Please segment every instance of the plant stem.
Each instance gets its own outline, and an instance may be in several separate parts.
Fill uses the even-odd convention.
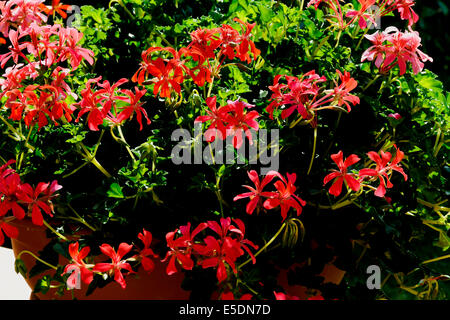
[[[96,229],[86,222],[77,212],[70,204],[67,204],[67,205],[72,212],[76,215],[78,219],[74,218],[75,220],[80,222],[93,231],[96,231]]]
[[[314,129],[314,134],[313,149],[311,158],[309,166],[307,173],[308,176],[310,172],[311,171],[315,156],[316,152],[317,138],[317,125]]]
[[[380,76],[379,74],[375,76],[362,90],[363,92],[367,90]]]
[[[20,257],[24,254],[28,254],[30,255],[40,262],[55,270],[57,270],[57,267],[50,264],[36,256],[35,254],[27,250],[24,250],[20,252],[16,258],[16,260],[20,259]]]
[[[117,126],[120,137],[124,143],[127,150],[129,154],[133,161],[137,161],[136,160],[127,142],[126,141],[122,131],[121,126]]]
[[[54,233],[60,238],[65,241],[69,241],[69,239],[68,239],[64,236],[58,232],[52,227],[44,220],[43,219],[43,224],[50,230]]]
[[[22,151],[20,156],[18,165],[17,166],[17,170],[20,170],[22,163],[25,152],[23,151]],[[31,125],[27,136],[25,142],[25,146],[27,145],[30,137],[33,130],[33,128]]]
[[[17,141],[27,140],[26,139],[26,138],[11,125],[4,117],[0,115],[0,120],[4,122],[10,130],[11,131],[16,135],[16,138],[21,139]],[[34,147],[28,144],[28,142],[24,145],[27,147],[31,150],[34,151],[35,149]]]
[[[442,260],[447,259],[449,259],[450,258],[450,254],[448,255],[447,255],[436,258],[428,260],[425,261],[420,264],[426,264]]]
[[[287,224],[285,221],[280,228],[274,236],[259,250],[254,255],[255,257],[259,255],[261,253],[268,247],[272,244],[281,233],[286,226]],[[249,259],[237,267],[237,269],[240,269],[251,261],[252,261],[252,258],[249,258]]]

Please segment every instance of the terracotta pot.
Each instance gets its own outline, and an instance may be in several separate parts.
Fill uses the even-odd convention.
[[[140,267],[136,274],[130,275],[126,277],[127,288],[123,289],[115,282],[110,283],[103,288],[98,288],[89,296],[85,295],[88,286],[83,283],[81,289],[73,289],[74,298],[81,300],[188,300],[190,292],[181,289],[181,284],[184,278],[183,273],[178,273],[169,277],[165,271],[166,266],[158,260],[154,260],[155,264],[155,269],[149,274]],[[46,228],[34,225],[28,220],[15,220],[11,223],[19,229],[19,237],[11,240],[13,251],[16,257],[25,249],[37,255],[50,241],[46,235]],[[72,299],[72,290],[65,290],[65,294],[61,297],[54,294],[56,291],[51,289],[47,294],[38,293],[32,296],[32,298],[45,300],[56,299],[60,300]],[[40,278],[45,275],[53,275],[55,270],[49,270],[37,276],[25,279],[29,286],[33,289]],[[28,271],[35,265],[35,258],[28,254],[24,254],[20,257],[23,260]],[[60,255],[59,264],[64,265],[70,262],[65,258]]]
[[[288,270],[284,269],[280,270],[278,277],[278,284],[285,289],[286,294],[299,297],[302,300],[306,300],[309,296],[307,292],[308,288],[304,286],[298,285],[288,285],[288,271],[302,265],[298,264],[293,264]],[[339,285],[341,282],[346,272],[342,270],[330,263],[330,264],[325,265],[323,271],[318,275],[324,278],[323,283],[333,283]]]

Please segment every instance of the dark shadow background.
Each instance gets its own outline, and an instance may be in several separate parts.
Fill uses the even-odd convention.
[[[420,19],[414,29],[419,32],[422,39],[422,51],[423,51],[434,59],[433,63],[427,63],[426,68],[439,75],[439,79],[443,82],[446,90],[450,90],[450,55],[447,53],[450,48],[450,29],[447,24],[448,24],[450,17],[450,1],[446,0],[429,1],[421,0],[417,0],[414,8]]]

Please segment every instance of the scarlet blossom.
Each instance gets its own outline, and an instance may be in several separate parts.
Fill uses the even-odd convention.
[[[72,289],[76,288],[80,285],[78,281],[79,279],[86,284],[90,284],[93,279],[93,271],[89,269],[86,265],[83,260],[86,258],[90,251],[90,248],[87,246],[79,250],[79,242],[69,244],[69,253],[72,259],[72,263],[65,266],[64,271],[61,275],[70,274],[67,280],[67,286]]]
[[[119,91],[128,97],[123,97],[117,98],[127,103],[129,105],[122,107],[118,108],[120,112],[117,116],[117,121],[120,122],[124,121],[124,120],[132,118],[135,113],[136,119],[140,126],[140,130],[144,129],[143,128],[142,121],[142,116],[144,116],[148,126],[151,122],[148,116],[146,110],[141,106],[145,103],[140,101],[147,91],[145,89],[139,90],[139,88],[135,86],[135,93],[127,89],[121,90]]]
[[[348,167],[360,161],[360,159],[357,155],[353,154],[344,160],[343,159],[343,153],[344,152],[340,151],[336,154],[331,155],[332,160],[337,164],[339,170],[335,170],[324,178],[324,186],[333,179],[334,181],[328,192],[336,197],[341,194],[343,182],[345,181],[346,185],[352,190],[356,192],[360,189],[360,182],[355,178],[355,174],[348,173]]]
[[[226,264],[230,266],[235,274],[237,272],[235,262],[238,258],[244,254],[244,252],[241,247],[239,241],[228,236],[219,240],[211,236],[207,236],[204,240],[205,246],[197,251],[204,257],[199,264],[204,268],[217,267],[216,276],[219,282],[219,283],[224,281],[228,278]]]
[[[277,194],[274,192],[263,191],[266,185],[272,181],[275,176],[279,176],[277,172],[273,171],[268,172],[261,183],[257,172],[254,170],[250,170],[252,171],[247,172],[249,179],[254,183],[255,187],[251,187],[247,185],[243,186],[251,191],[249,192],[240,194],[234,197],[234,201],[246,198],[251,198],[246,207],[246,212],[251,215],[257,207],[259,211],[259,206],[262,202],[262,197],[271,197]]]
[[[1,219],[0,220],[0,246],[4,244],[4,239],[5,241],[4,234],[8,237],[13,239],[18,237],[19,233],[17,228],[11,225],[10,225]]]
[[[380,183],[374,194],[379,197],[383,197],[386,193],[386,188],[392,188],[393,184],[390,182],[390,178],[389,174],[393,171],[396,171],[402,174],[406,182],[407,180],[407,176],[400,164],[404,157],[404,153],[398,148],[394,144],[394,147],[396,150],[395,156],[392,160],[392,154],[389,152],[384,152],[382,149],[379,154],[373,151],[369,152],[368,156],[376,165],[375,169],[369,168],[364,168],[359,171],[359,177],[372,177],[380,179]]]
[[[317,296],[308,297],[307,300],[325,300],[325,299],[324,297],[320,295],[315,295]]]
[[[277,191],[275,196],[268,199],[264,202],[263,206],[267,209],[271,209],[275,208],[279,206],[281,210],[282,221],[286,219],[288,211],[291,207],[295,209],[297,213],[297,216],[301,214],[302,210],[302,207],[306,205],[306,202],[296,195],[294,194],[296,190],[294,184],[296,180],[296,173],[291,174],[287,173],[288,181],[280,175],[280,180],[276,181],[274,185]]]
[[[104,119],[106,116],[105,112],[99,104],[101,98],[94,94],[94,92],[91,87],[91,83],[97,83],[101,78],[101,76],[93,79],[89,79],[86,83],[86,88],[81,91],[82,98],[80,102],[73,104],[73,106],[79,106],[80,110],[77,118],[74,122],[78,122],[82,116],[86,113],[88,113],[87,121],[89,129],[93,131],[97,131],[99,130],[98,126],[102,124]]]
[[[227,57],[230,60],[234,59],[239,52],[240,47],[239,44],[241,40],[239,32],[235,29],[229,25],[225,24],[218,29],[220,36],[220,53]],[[248,49],[248,44],[245,50],[247,53]]]
[[[412,8],[415,4],[415,0],[394,0],[394,5],[397,9],[400,14],[401,19],[406,20],[408,20],[408,25],[411,26],[418,21],[419,17],[416,13]]]
[[[378,26],[377,25],[372,15],[373,14],[367,13],[367,11],[371,6],[375,4],[376,0],[358,0],[361,6],[359,10],[354,10],[347,12],[346,17],[351,17],[352,21],[356,19],[358,19],[358,23],[360,28],[363,29],[367,28],[367,24],[366,19],[372,22],[374,26]]]
[[[209,127],[205,133],[205,138],[207,142],[213,142],[218,136],[222,141],[226,135],[226,114],[223,107],[217,107],[217,97],[216,96],[212,97],[208,97],[206,100],[206,104],[210,110],[206,110],[207,115],[199,116],[195,119],[194,123],[203,123],[211,120]]]
[[[191,33],[191,41],[187,47],[188,53],[194,61],[198,61],[200,65],[206,60],[215,58],[215,54],[214,51],[221,45],[223,40],[219,39],[218,35],[219,33],[219,28],[207,29],[199,28]]]
[[[270,98],[271,102],[265,110],[270,114],[270,118],[273,119],[274,110],[283,105],[287,107],[281,112],[281,118],[285,119],[291,115],[295,110],[301,115],[303,119],[310,119],[312,115],[309,110],[319,94],[320,88],[318,84],[327,80],[326,78],[315,73],[316,71],[312,70],[299,77],[281,75],[277,75],[274,79],[273,85],[268,88],[274,92]],[[287,84],[280,83],[280,81],[283,77],[287,80]]]
[[[251,253],[250,247],[251,247],[256,250],[258,249],[258,246],[256,245],[251,241],[247,239],[245,239],[245,225],[242,220],[238,219],[233,219],[234,224],[235,223],[238,228],[239,232],[238,232],[235,227],[232,231],[239,235],[237,237],[240,242],[242,248],[248,253],[252,260],[253,265],[254,264],[256,263],[256,259],[253,253],[252,251]]]
[[[8,168],[11,164],[15,163],[15,160],[11,160],[7,162],[7,163],[0,167],[0,217],[4,216],[11,210],[15,218],[19,219],[23,219],[25,216],[25,210],[18,204],[18,200],[19,200],[17,196],[20,192],[22,183],[19,176],[14,169]],[[12,229],[7,227],[9,226],[5,226],[5,230],[11,231]]]
[[[357,84],[356,80],[350,76],[350,73],[346,71],[342,74],[339,70],[336,70],[342,83],[334,88],[334,101],[337,101],[339,107],[345,104],[349,113],[351,109],[350,103],[354,105],[361,103],[359,97],[350,94],[349,92],[356,88]]]
[[[170,249],[167,253],[165,257],[162,261],[163,262],[169,261],[166,271],[167,275],[171,275],[177,272],[176,263],[177,261],[183,269],[188,270],[192,270],[194,263],[191,257],[192,251],[198,247],[194,243],[194,237],[209,226],[205,223],[202,223],[197,226],[191,234],[191,223],[189,223],[185,226],[182,226],[174,231],[166,234],[167,245]],[[177,234],[181,234],[182,235],[176,238]]]
[[[253,141],[251,132],[250,128],[256,131],[259,129],[259,125],[256,119],[260,116],[258,112],[254,110],[249,112],[246,110],[254,107],[254,106],[239,100],[233,101],[229,100],[225,106],[222,111],[226,113],[225,117],[227,125],[226,130],[226,135],[233,137],[232,143],[235,148],[238,149],[242,146],[243,142],[243,138],[242,133],[245,133],[245,135],[249,141],[250,145],[252,145]]]
[[[153,271],[153,270],[155,266],[153,261],[148,257],[151,256],[158,259],[158,255],[154,253],[152,249],[150,248],[152,240],[152,234],[148,231],[144,229],[143,228],[143,232],[138,234],[138,238],[143,242],[144,246],[144,248],[140,250],[139,255],[138,255],[141,259],[141,263],[144,269],[145,270],[150,272]]]
[[[143,52],[141,56],[142,58],[141,66],[133,76],[132,81],[142,84],[147,79],[148,75],[152,75],[155,78],[149,79],[150,82],[154,83],[153,92],[155,96],[159,94],[163,98],[169,98],[173,91],[180,95],[181,89],[180,85],[184,80],[184,72],[188,69],[184,66],[184,62],[181,59],[180,54],[172,48],[151,47]],[[161,56],[152,61],[152,54],[157,51],[172,53],[173,59],[163,59]]]
[[[53,15],[57,12],[61,17],[65,19],[67,18],[67,14],[68,13],[64,12],[70,10],[71,6],[60,3],[60,0],[52,0],[52,4],[51,4],[50,8],[49,8],[43,4],[41,4],[39,8],[48,16]]]
[[[22,187],[22,183],[18,174],[14,172],[10,172],[10,173],[6,175],[2,174],[3,177],[0,176],[0,198],[3,197],[2,201],[0,203],[0,216],[4,216],[11,210],[13,214],[17,219],[23,219],[25,216],[25,211],[18,203],[19,198]]]
[[[53,205],[51,201],[53,198],[57,196],[56,192],[62,188],[55,179],[52,183],[48,183],[40,182],[34,189],[28,184],[24,184],[20,186],[20,191],[17,195],[18,199],[22,202],[28,205],[28,209],[32,216],[32,220],[33,224],[38,225],[43,225],[43,219],[42,210],[48,215],[52,217],[53,215]]]
[[[251,33],[256,24],[256,23],[251,24],[244,22],[237,18],[233,20],[240,23],[242,28],[243,34],[241,34],[240,39],[238,58],[242,61],[245,61],[250,64],[252,60],[249,54],[250,51],[253,56],[253,60],[256,60],[259,55],[261,51],[257,49],[254,43],[250,38],[251,37]]]
[[[129,263],[126,262],[126,260],[122,260],[125,255],[131,251],[133,245],[129,245],[126,243],[121,243],[118,248],[117,252],[108,244],[103,244],[99,247],[103,254],[104,254],[112,259],[112,263],[98,263],[94,266],[93,271],[96,272],[107,272],[114,275],[114,279],[124,290],[126,287],[126,283],[123,275],[121,270],[124,269],[131,273],[134,272],[131,267]]]
[[[4,38],[0,37],[0,45],[6,44],[6,40]]]

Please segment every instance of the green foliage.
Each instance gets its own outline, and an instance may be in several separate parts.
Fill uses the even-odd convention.
[[[277,269],[297,265],[289,274],[290,284],[307,286],[311,290],[317,290],[329,299],[449,299],[450,289],[445,276],[448,272],[448,259],[429,261],[445,255],[450,247],[449,194],[449,137],[450,95],[439,77],[427,68],[415,75],[410,69],[400,77],[398,67],[383,75],[370,61],[361,62],[361,55],[371,45],[364,37],[365,33],[355,23],[343,31],[335,28],[326,8],[300,8],[297,1],[195,0],[128,0],[82,6],[79,29],[84,35],[81,45],[94,51],[96,58],[94,66],[83,66],[74,72],[70,86],[79,95],[87,80],[99,76],[112,82],[124,78],[130,79],[139,67],[142,52],[151,47],[186,47],[191,40],[190,33],[199,28],[214,28],[226,24],[239,28],[234,18],[256,24],[251,37],[262,54],[249,64],[237,60],[227,61],[211,83],[200,87],[188,78],[183,82],[182,93],[163,99],[153,95],[153,84],[145,84],[148,91],[142,100],[152,122],[140,131],[133,118],[123,126],[123,135],[105,121],[98,132],[89,130],[83,120],[31,130],[28,142],[36,148],[31,152],[23,139],[13,132],[4,121],[0,122],[1,161],[22,158],[18,172],[29,181],[36,182],[56,178],[65,188],[56,204],[59,211],[55,217],[90,227],[94,231],[80,241],[94,248],[103,243],[135,242],[136,234],[146,228],[161,240],[169,232],[188,222],[193,224],[226,216],[245,220],[248,238],[264,247],[281,225],[279,215],[262,208],[260,214],[246,215],[245,202],[234,202],[233,198],[243,190],[241,186],[249,183],[246,172],[257,168],[248,158],[240,159],[236,152],[234,164],[214,164],[174,165],[171,152],[176,142],[170,139],[174,129],[187,128],[192,134],[195,117],[205,114],[207,97],[215,95],[219,106],[238,99],[253,104],[261,116],[258,120],[260,129],[280,129],[280,173],[297,173],[297,194],[308,201],[298,221],[288,217],[290,225],[282,236],[283,242],[258,256],[256,265],[242,270],[236,277],[235,293],[252,292],[257,298],[272,299],[274,290],[282,290],[276,281]],[[361,100],[349,113],[326,110],[318,115],[316,133],[310,125],[297,125],[294,118],[281,118],[282,109],[275,112],[273,121],[265,109],[269,103],[274,78],[278,75],[300,76],[312,70],[326,77],[325,87],[331,91],[340,80],[335,71],[349,71],[359,85],[352,91]],[[342,150],[346,156],[353,153],[362,158],[370,151],[392,151],[394,144],[405,153],[404,167],[408,180],[394,173],[391,180],[395,187],[388,189],[389,202],[366,190],[356,196],[350,193],[337,198],[329,194],[322,181],[334,165],[330,156]],[[204,281],[205,288],[216,288],[215,278],[198,269],[186,273],[185,285],[201,296],[193,284]],[[378,264],[383,272],[383,288],[376,293],[366,288],[366,267]],[[323,284],[320,275],[325,265],[332,263],[347,273],[340,285]],[[57,255],[68,251],[62,244],[53,242],[41,253],[47,262],[57,264]],[[57,275],[40,279],[34,292],[47,292],[52,281],[64,284],[64,279]],[[87,294],[113,280],[95,275]],[[49,268],[38,262],[29,274],[38,274]],[[16,272],[27,273],[22,260],[16,259]],[[447,5],[438,0],[442,13],[448,14]],[[161,257],[167,252],[163,246],[156,249]],[[402,118],[397,120],[388,115],[398,112]],[[25,125],[20,123],[20,134],[26,135]],[[138,86],[130,81],[123,88]],[[70,232],[68,226],[61,226],[64,232]]]

